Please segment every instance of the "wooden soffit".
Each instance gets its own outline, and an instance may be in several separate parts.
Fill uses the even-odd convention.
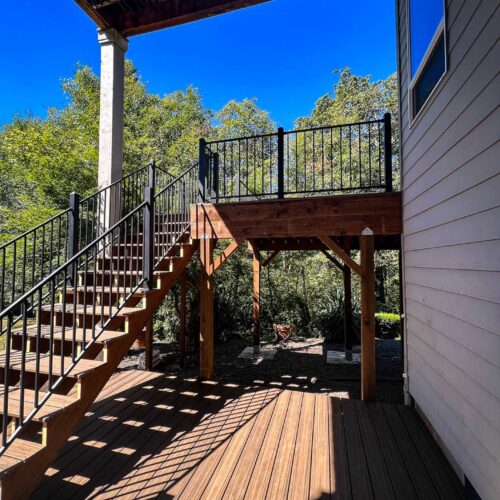
[[[74,0],[96,23],[102,29],[114,28],[125,37],[141,34],[194,21],[266,2],[271,0],[134,0]]]

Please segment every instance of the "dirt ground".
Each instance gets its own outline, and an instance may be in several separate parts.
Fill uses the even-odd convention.
[[[242,359],[237,357],[244,348],[251,345],[248,340],[235,337],[215,347],[215,379],[226,383],[249,384],[260,383],[324,393],[343,397],[360,398],[360,364],[343,365],[335,364],[327,364],[327,350],[342,350],[342,346],[330,345],[319,339],[294,338],[284,343],[276,344],[271,342],[262,344],[261,350],[277,349],[274,359]],[[401,341],[376,339],[377,399],[384,402],[401,403],[403,399]],[[178,364],[176,354],[177,346],[170,344],[155,344],[155,348],[160,350],[162,361],[154,370],[167,373],[181,374],[186,377],[197,377],[198,358],[196,353],[186,359],[185,368],[181,369]],[[137,368],[140,363],[141,351],[131,351],[126,359],[120,364],[120,369]]]

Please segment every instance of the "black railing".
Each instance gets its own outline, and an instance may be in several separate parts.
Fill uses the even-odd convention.
[[[77,252],[79,248],[83,248],[98,237],[108,228],[121,218],[129,213],[144,201],[144,188],[148,185],[149,167],[145,166],[125,176],[90,196],[81,200],[77,193],[71,193],[69,208],[35,227],[0,246],[0,311],[33,287],[43,278],[49,274]],[[152,166],[156,173],[156,188],[160,189],[173,180],[173,176],[153,162]]]
[[[156,170],[152,164],[147,171],[147,182],[141,202],[111,227],[102,231],[96,239],[82,248],[0,312],[0,323],[5,349],[1,354],[5,369],[0,372],[3,402],[1,454],[26,427],[49,397],[58,389],[106,328],[116,330],[122,327],[115,322],[121,309],[140,287],[151,288],[154,270],[179,241],[189,228],[189,207],[198,197],[197,164],[191,167],[179,177],[167,184],[155,196]]]
[[[285,132],[281,127],[276,133],[207,142],[200,139],[200,164],[199,181],[202,200],[216,202],[222,201],[226,202],[249,199],[258,199],[319,195],[340,192],[392,191],[392,158],[390,114],[385,114],[384,119]]]

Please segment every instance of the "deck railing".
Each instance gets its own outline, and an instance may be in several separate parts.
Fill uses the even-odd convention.
[[[123,177],[110,185],[83,199],[76,193],[71,193],[69,208],[0,246],[0,311],[21,296],[77,252],[78,248],[83,248],[97,238],[112,224],[135,209],[144,199],[144,189],[148,184],[148,165]],[[175,178],[165,170],[152,164],[156,172],[156,188],[161,189]],[[114,218],[109,220],[109,214],[114,214]]]
[[[61,385],[74,368],[77,362],[86,356],[88,350],[116,317],[125,304],[140,287],[151,288],[154,270],[179,241],[189,228],[189,207],[198,197],[197,165],[190,166],[182,175],[168,183],[155,195],[157,169],[152,164],[146,171],[147,184],[143,189],[143,195],[136,206],[111,227],[103,230],[95,239],[76,251],[72,256],[44,276],[32,287],[0,312],[0,334],[5,350],[1,353],[4,369],[0,376],[0,390],[3,400],[0,455],[30,422],[44,403]],[[28,339],[31,347],[27,349]]]
[[[390,114],[385,114],[384,119],[300,130],[285,131],[281,128],[275,133],[231,139],[211,141],[200,140],[200,168],[199,177],[201,196],[204,201],[219,202],[320,195],[342,192],[392,191],[392,167],[391,122]]]

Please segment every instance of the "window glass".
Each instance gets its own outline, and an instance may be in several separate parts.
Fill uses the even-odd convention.
[[[444,4],[443,0],[409,0],[410,9],[411,63],[411,77],[414,77],[433,38],[444,16]]]
[[[445,54],[444,33],[441,33],[439,40],[435,46],[431,55],[427,60],[425,65],[418,77],[413,89],[413,107],[414,105],[413,115],[415,116],[421,108],[445,71]]]

